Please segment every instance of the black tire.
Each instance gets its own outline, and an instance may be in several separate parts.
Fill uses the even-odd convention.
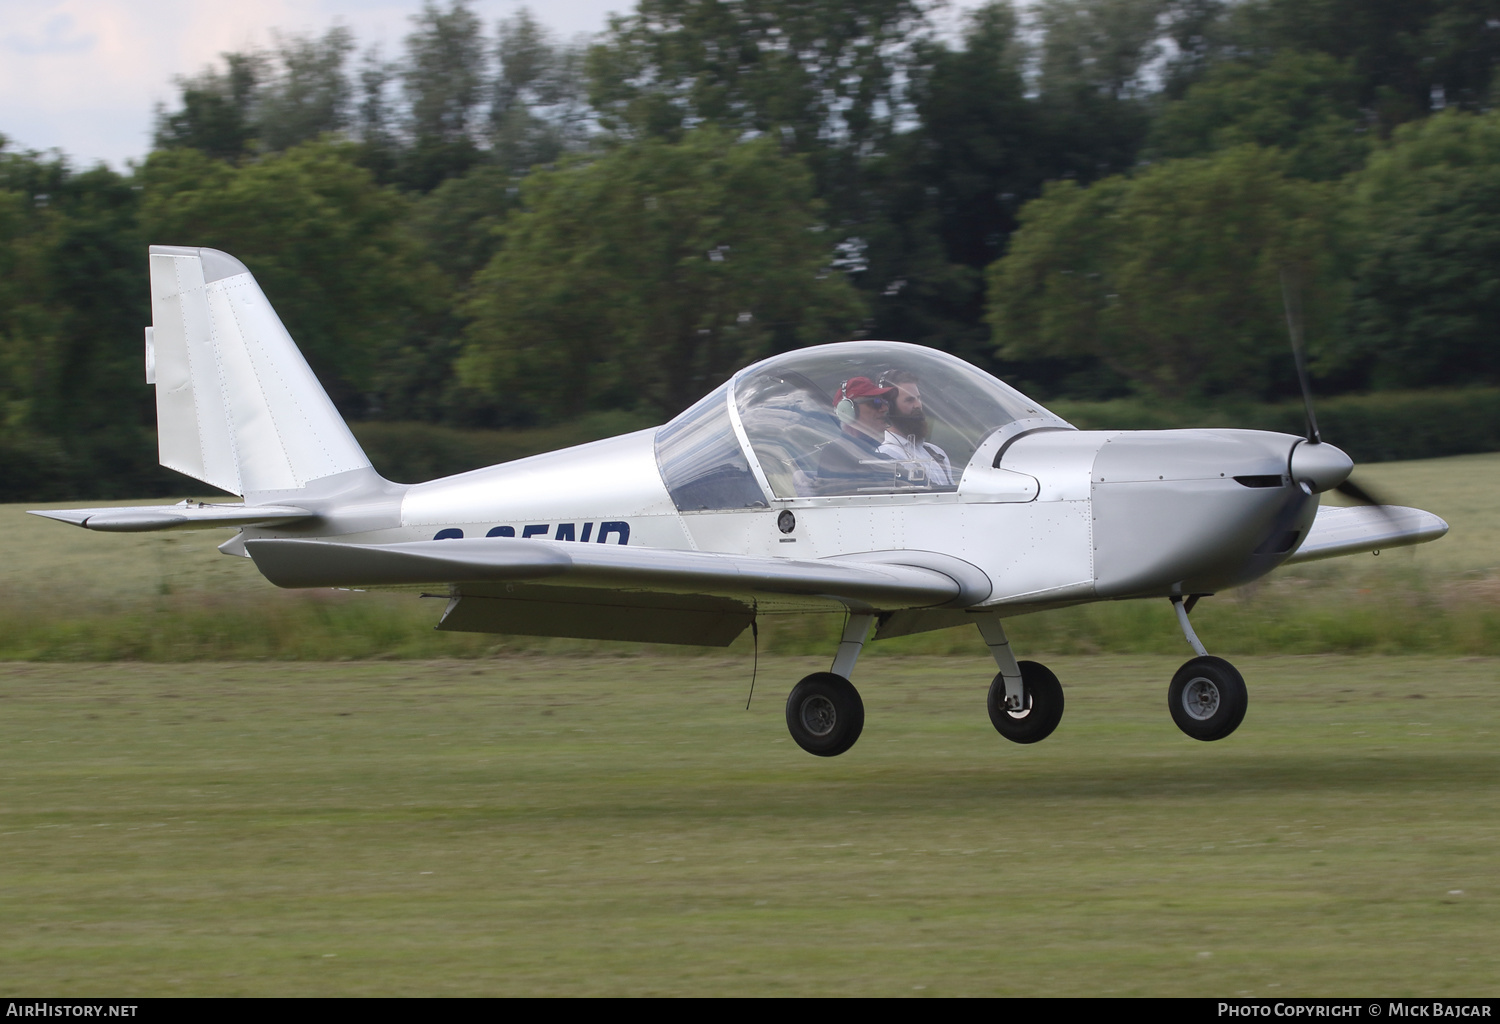
[[[990,718],[997,731],[1009,741],[1024,744],[1034,743],[1049,737],[1061,721],[1064,708],[1063,688],[1054,673],[1039,663],[1024,661],[1018,663],[1022,676],[1024,710],[1017,712],[1007,710],[1004,703],[1005,693],[1003,676],[997,673],[988,692],[987,706]]]
[[[864,706],[857,690],[847,678],[828,672],[820,672],[805,677],[793,688],[786,705],[786,721],[793,739],[802,749],[817,756],[830,757],[845,753],[858,739],[864,726]]]
[[[1184,734],[1201,741],[1216,741],[1233,733],[1242,722],[1248,706],[1248,691],[1241,675],[1228,661],[1212,656],[1203,656],[1192,659],[1183,665],[1174,676],[1169,687],[1169,709],[1174,722]]]

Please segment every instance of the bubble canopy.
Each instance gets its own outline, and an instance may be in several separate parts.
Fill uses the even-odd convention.
[[[766,507],[768,486],[771,499],[953,492],[976,449],[990,433],[1018,419],[1060,419],[999,380],[956,357],[934,349],[895,342],[863,341],[820,346],[782,354],[750,366],[657,431],[656,458],[669,491],[681,511]]]

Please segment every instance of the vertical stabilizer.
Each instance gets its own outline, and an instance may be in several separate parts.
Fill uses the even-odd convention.
[[[371,465],[245,265],[217,249],[151,246],[150,255],[153,325],[147,329],[147,376],[156,386],[160,464],[240,496],[301,488],[311,481]]]

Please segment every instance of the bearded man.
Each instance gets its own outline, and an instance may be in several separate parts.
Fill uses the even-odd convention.
[[[881,375],[878,387],[891,389],[888,393],[892,405],[887,415],[887,427],[883,441],[879,446],[880,453],[906,466],[909,483],[936,489],[950,489],[957,484],[948,456],[940,447],[928,441],[930,429],[921,397],[920,384],[914,373],[894,367]]]

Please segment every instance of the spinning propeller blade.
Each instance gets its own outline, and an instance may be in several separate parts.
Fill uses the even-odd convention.
[[[1296,370],[1304,401],[1306,421],[1306,435],[1310,443],[1320,443],[1321,439],[1314,412],[1311,388],[1306,367],[1306,361],[1302,335],[1302,315],[1300,289],[1284,265],[1280,270],[1280,280]]]
[[[1303,342],[1303,320],[1299,283],[1288,267],[1282,266],[1279,275],[1295,364],[1304,402],[1306,421],[1306,436],[1311,445],[1322,444],[1316,419]],[[1330,489],[1362,505],[1381,507],[1388,504],[1346,477]]]
[[[1335,491],[1362,505],[1379,506],[1391,504],[1373,495],[1364,488],[1356,484],[1351,480],[1346,480],[1334,488]]]

